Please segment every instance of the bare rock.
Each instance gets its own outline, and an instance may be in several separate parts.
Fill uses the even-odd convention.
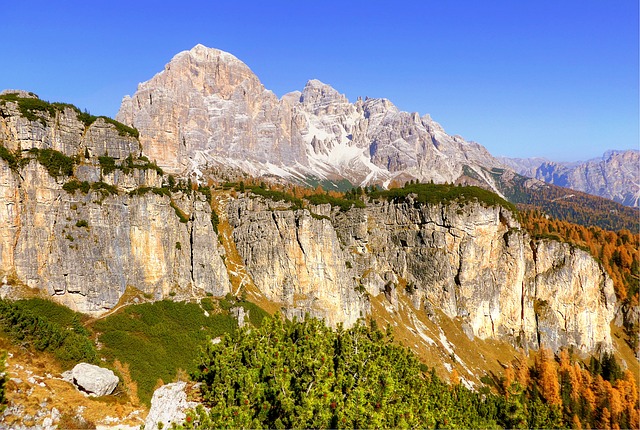
[[[172,423],[181,424],[186,416],[185,410],[197,407],[197,402],[187,401],[186,386],[186,382],[178,382],[164,385],[155,391],[152,398],[150,410],[145,422],[144,429],[157,429],[161,422],[164,428],[170,428]]]
[[[87,393],[91,396],[102,396],[111,394],[115,389],[120,379],[110,370],[86,363],[79,363],[71,370],[71,376],[75,385],[82,391]]]

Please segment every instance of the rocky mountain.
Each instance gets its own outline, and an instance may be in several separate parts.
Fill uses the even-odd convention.
[[[573,345],[585,353],[612,346],[609,323],[618,309],[611,279],[589,254],[570,245],[548,240],[532,240],[519,224],[507,202],[474,195],[462,200],[419,203],[416,195],[394,200],[374,199],[346,211],[328,204],[294,204],[250,193],[200,187],[198,191],[176,182],[140,152],[136,136],[120,124],[84,116],[74,107],[22,97],[20,93],[0,96],[0,233],[0,272],[3,296],[16,296],[26,286],[82,312],[98,314],[115,307],[131,286],[154,298],[195,299],[209,294],[220,297],[253,284],[252,298],[272,303],[291,316],[317,315],[332,325],[343,323],[348,326],[382,306],[376,313],[424,312],[458,321],[469,338],[501,340],[528,347]],[[413,321],[414,330],[426,345],[439,336]],[[245,278],[237,287],[231,280],[241,272]],[[405,296],[411,307],[401,307]]]
[[[567,163],[554,162],[543,158],[522,159],[508,158],[499,158],[504,164],[522,175],[538,179],[549,183],[603,197],[613,200],[627,206],[638,207],[640,200],[640,150],[626,150],[624,151],[608,151],[602,157],[583,162]]]
[[[211,209],[204,197],[195,197],[178,192],[169,196],[158,191],[164,182],[158,168],[140,156],[139,141],[133,136],[121,133],[114,125],[100,118],[87,125],[73,108],[63,105],[56,107],[36,99],[22,98],[20,102],[0,99],[0,143],[4,160],[0,165],[0,208],[0,271],[3,286],[22,285],[41,290],[72,308],[84,312],[98,312],[115,307],[128,286],[134,286],[159,299],[184,287],[182,295],[191,296],[191,289],[223,295],[229,291],[227,272],[221,259],[217,238],[210,221]],[[128,159],[132,166],[128,169],[109,169],[108,163]],[[190,215],[184,223],[175,215],[178,210]]]
[[[346,179],[353,184],[389,184],[394,178],[402,182],[414,178],[427,182],[431,180],[437,183],[453,182],[461,176],[465,167],[474,171],[491,187],[493,181],[478,166],[489,168],[500,165],[482,146],[448,134],[427,115],[400,111],[387,99],[359,99],[352,104],[335,89],[317,80],[310,80],[302,90],[289,93],[279,99],[262,85],[256,75],[242,62],[228,53],[198,45],[192,49],[179,53],[153,78],[141,84],[133,96],[124,98],[117,119],[138,129],[145,153],[168,171],[199,174],[210,167],[235,167],[254,176],[269,175],[300,181],[310,177],[333,180]]]

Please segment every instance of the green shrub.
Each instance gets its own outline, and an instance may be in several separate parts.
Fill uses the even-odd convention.
[[[266,190],[263,182],[262,187],[256,186],[246,187],[254,194],[259,195],[274,201],[284,201],[293,205],[293,208],[298,208],[302,207],[302,200],[290,194],[283,192],[275,190]]]
[[[353,207],[360,208],[365,208],[365,203],[361,200],[357,199],[350,199],[335,197],[333,197],[327,194],[314,194],[305,198],[310,203],[314,205],[329,204],[333,207],[339,207],[341,211],[345,212]]]
[[[103,352],[108,359],[116,359],[129,364],[131,376],[138,384],[138,395],[143,402],[149,404],[156,382],[160,378],[165,382],[170,382],[175,378],[177,370],[195,371],[195,360],[200,346],[206,343],[208,338],[213,338],[236,330],[237,326],[236,320],[227,314],[216,314],[206,317],[198,304],[192,303],[166,301],[128,306],[121,311],[95,322],[93,327],[95,331],[101,333],[99,339],[104,346]]]
[[[88,228],[88,222],[85,220],[78,220],[75,225],[80,228],[85,227],[83,228]]]
[[[50,149],[45,149],[31,148],[29,152],[35,155],[38,162],[46,168],[50,176],[57,178],[59,176],[72,176],[75,160],[56,150]]]
[[[219,218],[216,212],[212,208],[210,217],[211,223],[216,234],[218,234]]]
[[[83,194],[87,194],[90,190],[90,184],[86,181],[81,182],[76,179],[72,179],[64,184],[62,187],[65,191],[71,194],[75,193],[76,190],[80,190]]]
[[[98,158],[100,166],[101,166],[102,172],[105,176],[111,173],[116,170],[116,166],[115,159],[112,157],[108,156],[104,155],[106,156],[99,156]]]
[[[75,364],[82,361],[92,363],[97,361],[97,355],[94,345],[88,337],[88,333],[81,323],[81,316],[60,305],[38,299],[32,299],[13,302],[0,299],[0,329],[13,343],[33,348],[39,351],[51,351],[64,367],[71,367]]]
[[[0,145],[0,157],[7,162],[10,168],[14,171],[18,169],[19,165],[19,153],[15,154],[8,149],[2,145]]]
[[[101,181],[100,182],[96,182],[92,184],[91,185],[91,189],[100,193],[102,197],[103,198],[104,198],[111,195],[118,195],[118,191],[116,187]]]

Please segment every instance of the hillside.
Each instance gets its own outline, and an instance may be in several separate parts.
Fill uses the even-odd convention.
[[[640,231],[638,220],[640,216],[640,210],[620,204],[608,199],[542,182],[538,180],[519,175],[509,170],[496,168],[489,170],[485,169],[486,173],[494,179],[495,185],[506,199],[524,210],[540,209],[551,217],[587,227],[596,226],[606,230],[617,231],[625,229],[636,233]],[[458,180],[465,184],[478,184],[478,178],[475,173],[465,168],[465,175]]]
[[[640,196],[640,150],[627,150],[625,151],[608,151],[602,157],[584,162],[564,163],[555,162],[544,159],[516,159],[500,158],[501,161],[521,175],[538,179],[548,183],[607,198],[627,206],[638,207]]]

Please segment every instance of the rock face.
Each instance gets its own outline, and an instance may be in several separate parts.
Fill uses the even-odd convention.
[[[638,207],[640,202],[640,150],[627,150],[625,151],[608,151],[599,159],[595,159],[580,163],[559,163],[540,158],[532,159],[501,159],[506,165],[523,175],[539,179],[549,183],[603,197],[616,201],[627,206]]]
[[[93,396],[102,396],[111,394],[115,389],[119,381],[118,377],[110,370],[86,363],[79,363],[65,376],[81,390]]]
[[[260,199],[245,198],[234,201],[228,207],[229,222],[233,228],[233,240],[255,284],[268,299],[283,304],[288,316],[304,317],[305,313],[325,319],[331,326],[341,322],[349,326],[368,313],[366,298],[356,290],[355,271],[347,267],[348,256],[341,244],[336,231],[330,220],[314,218],[307,210],[275,210],[276,204]]]
[[[160,422],[163,428],[170,428],[172,423],[181,424],[186,416],[185,411],[196,407],[199,403],[187,401],[187,396],[185,390],[186,386],[185,382],[169,383],[161,387],[154,392],[151,403],[151,408],[145,422],[144,429],[157,429]]]
[[[138,142],[133,138],[121,136],[112,124],[97,121],[86,129],[71,109],[66,109],[52,118],[45,114],[45,121],[30,121],[18,115],[16,103],[0,104],[0,144],[10,150],[24,153],[22,166],[12,168],[6,160],[0,160],[0,272],[4,277],[45,291],[60,302],[82,312],[100,312],[114,307],[129,285],[160,299],[172,292],[187,296],[197,291],[223,295],[230,290],[227,272],[221,257],[222,252],[211,222],[211,209],[204,196],[197,193],[179,192],[168,195],[151,192],[127,193],[128,191],[157,189],[163,185],[163,178],[154,169],[134,168],[126,174],[121,169],[105,174],[94,155],[118,155],[121,160],[132,154],[138,157]],[[33,148],[54,149],[76,159],[73,169],[76,180],[103,187],[87,191],[64,191],[63,186],[71,180],[63,175],[55,177],[27,151]],[[176,208],[187,214],[188,220],[182,222],[176,214]],[[116,194],[109,190],[108,186],[115,187]]]
[[[393,305],[399,289],[404,289],[411,297],[415,308],[440,309],[451,318],[460,318],[470,334],[482,338],[500,338],[519,345],[536,348],[542,345],[555,350],[564,345],[572,345],[584,352],[611,347],[609,323],[614,317],[616,302],[612,281],[588,253],[558,242],[530,240],[508,209],[479,205],[416,205],[412,202],[401,204],[373,202],[366,208],[342,212],[321,206],[306,210],[276,210],[259,199],[238,199],[229,206],[228,213],[236,245],[255,283],[269,299],[284,304],[289,314],[302,315],[306,312],[325,318],[331,325],[340,322],[350,324],[370,311],[368,297],[384,294]]]
[[[491,167],[500,165],[482,146],[445,133],[443,129],[427,115],[421,117],[415,113],[402,112],[386,99],[360,99],[353,104],[331,87],[317,80],[310,80],[302,90],[286,94],[280,99],[266,89],[246,65],[228,53],[198,45],[176,55],[162,72],[140,85],[133,96],[124,98],[117,119],[140,130],[143,149],[163,167],[175,172],[197,172],[209,166],[234,166],[253,175],[270,174],[286,178],[304,179],[309,176],[332,179],[346,179],[355,184],[388,183],[394,178],[404,181],[414,177],[424,181],[453,182],[462,175],[464,165],[475,171],[491,186],[493,181],[477,166]]]

